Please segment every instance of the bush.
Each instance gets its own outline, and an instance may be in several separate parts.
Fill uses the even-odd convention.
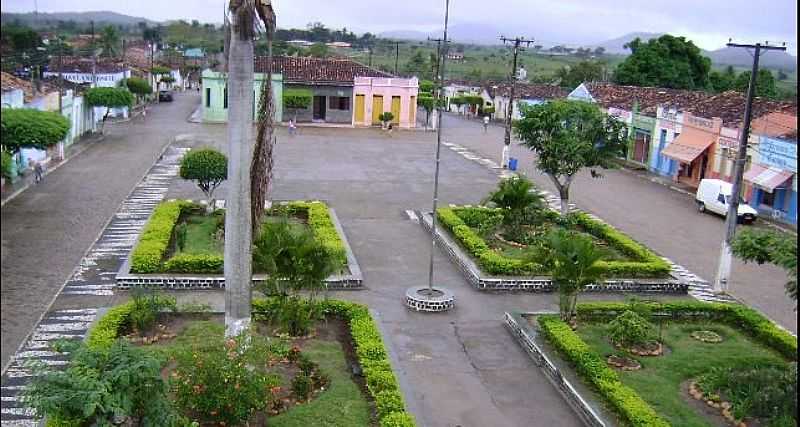
[[[0,168],[3,177],[7,178],[11,178],[13,164],[13,160],[12,155],[8,152],[2,150],[1,156],[2,162]]]
[[[546,338],[560,351],[575,368],[578,374],[597,389],[623,419],[633,426],[657,426],[669,427],[668,423],[664,420],[632,389],[622,384],[616,372],[609,368],[603,358],[596,353],[564,322],[553,316],[539,316],[537,320]]]
[[[148,81],[142,78],[132,77],[125,80],[125,84],[129,91],[134,94],[140,96],[147,95],[152,93],[152,88]]]
[[[179,174],[181,178],[195,181],[208,200],[209,205],[208,209],[213,209],[212,199],[214,190],[227,178],[228,169],[228,159],[224,154],[213,148],[201,148],[197,149],[193,149],[182,158],[180,168]]]
[[[158,314],[163,310],[167,309],[173,312],[177,309],[176,301],[175,297],[169,296],[154,292],[148,292],[141,289],[134,289],[132,296],[132,301],[133,307],[128,316],[131,325],[138,333],[143,333],[151,329],[155,324]]]
[[[706,395],[721,395],[732,403],[732,412],[737,419],[742,419],[746,417],[755,417],[766,419],[796,418],[797,410],[797,364],[793,362],[787,370],[785,366],[762,365],[758,366],[747,365],[723,368],[719,367],[712,367],[710,371],[699,378],[696,382]]]
[[[626,310],[609,323],[608,327],[609,337],[614,344],[628,348],[632,346],[644,344],[652,340],[654,334],[653,327],[648,320],[631,310]]]
[[[313,391],[313,382],[311,378],[308,374],[301,372],[292,379],[291,386],[292,391],[296,396],[299,400],[304,401],[308,399]]]
[[[70,127],[70,122],[60,114],[56,113],[25,108],[4,108],[0,117],[0,133],[3,147],[13,152],[25,147],[45,149],[63,140],[68,134]]]
[[[306,109],[310,107],[313,95],[312,91],[307,89],[287,89],[283,91],[283,107],[290,110],[302,109]]]
[[[43,364],[34,368],[35,375],[23,393],[23,401],[40,415],[57,420],[59,425],[110,425],[119,424],[119,419],[137,419],[144,425],[172,426],[185,425],[185,421],[175,413],[167,397],[167,388],[161,377],[161,361],[149,353],[119,340],[107,348],[97,348],[76,343],[62,344],[60,350],[70,351],[70,362],[65,370],[52,370]]]
[[[94,87],[96,88],[91,88],[86,91],[86,100],[88,105],[95,107],[119,108],[132,106],[134,100],[131,92],[126,88],[104,87]]]
[[[191,274],[195,273],[214,274],[219,274],[223,273],[224,267],[224,259],[222,255],[208,254],[191,254],[181,253],[168,259],[159,270],[170,273],[180,273]]]
[[[384,112],[379,115],[379,120],[385,123],[391,122],[394,118],[394,116],[392,112]]]
[[[403,398],[397,390],[386,390],[379,392],[376,396],[376,407],[379,417],[382,418],[394,412],[401,412],[405,410]]]
[[[131,272],[140,274],[155,273],[160,271],[162,261],[168,250],[173,229],[184,209],[195,206],[190,203],[182,201],[161,202],[155,209],[150,219],[145,226],[140,237],[139,241],[131,255]]]
[[[771,321],[754,310],[740,304],[716,304],[715,303],[691,302],[682,302],[654,303],[649,304],[654,316],[667,316],[674,319],[692,319],[715,320],[728,324],[739,329],[752,337],[760,343],[775,350],[788,359],[797,361],[797,338],[777,326]],[[579,304],[577,308],[579,318],[586,319],[605,320],[625,311],[630,307],[627,303],[615,303],[587,303]]]
[[[170,384],[177,403],[183,410],[196,415],[204,422],[219,425],[240,425],[247,421],[255,411],[266,408],[270,388],[279,385],[279,379],[275,376],[265,374],[257,369],[250,369],[245,341],[252,338],[247,336],[241,336],[235,339],[227,340],[224,347],[217,342],[209,342],[199,348],[194,348],[190,351],[181,352],[176,355],[177,366]]]
[[[412,416],[406,412],[394,412],[387,415],[380,420],[380,427],[413,427],[416,425],[414,420]]]

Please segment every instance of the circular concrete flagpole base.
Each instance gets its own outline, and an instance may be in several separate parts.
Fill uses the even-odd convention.
[[[416,311],[433,312],[442,312],[447,311],[455,307],[455,295],[449,290],[442,287],[433,287],[432,289],[427,286],[417,286],[409,288],[406,292],[406,306]]]

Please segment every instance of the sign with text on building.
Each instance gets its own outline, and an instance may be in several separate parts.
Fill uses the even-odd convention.
[[[610,107],[607,111],[608,115],[616,118],[628,123],[630,122],[632,116],[631,112],[626,110]]]
[[[764,165],[776,167],[788,171],[797,172],[797,143],[794,141],[789,141],[761,136],[759,146],[759,162]]]

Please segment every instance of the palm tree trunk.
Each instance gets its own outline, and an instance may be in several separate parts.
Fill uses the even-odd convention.
[[[252,2],[232,0],[230,13],[234,18],[231,23],[230,48],[228,52],[229,89],[229,114],[228,127],[229,161],[228,174],[229,188],[227,194],[225,225],[224,271],[226,287],[225,298],[225,311],[226,337],[237,336],[248,328],[251,320],[252,234],[250,170],[253,152],[253,128],[252,124],[254,55],[252,28],[247,28],[247,22],[243,15],[248,15],[248,11],[243,9],[249,8],[250,24],[252,27]]]
[[[561,320],[565,322],[569,322],[570,318],[570,294],[559,290],[559,308],[560,316]]]

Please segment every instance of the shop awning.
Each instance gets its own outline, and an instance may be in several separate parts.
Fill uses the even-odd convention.
[[[711,135],[705,135],[694,133],[686,133],[680,135],[665,148],[661,154],[679,161],[683,163],[690,163],[703,153],[709,146],[713,144],[714,140]]]
[[[753,163],[744,175],[744,179],[754,185],[768,192],[772,193],[777,188],[792,178],[793,172],[773,167],[765,166]]]

